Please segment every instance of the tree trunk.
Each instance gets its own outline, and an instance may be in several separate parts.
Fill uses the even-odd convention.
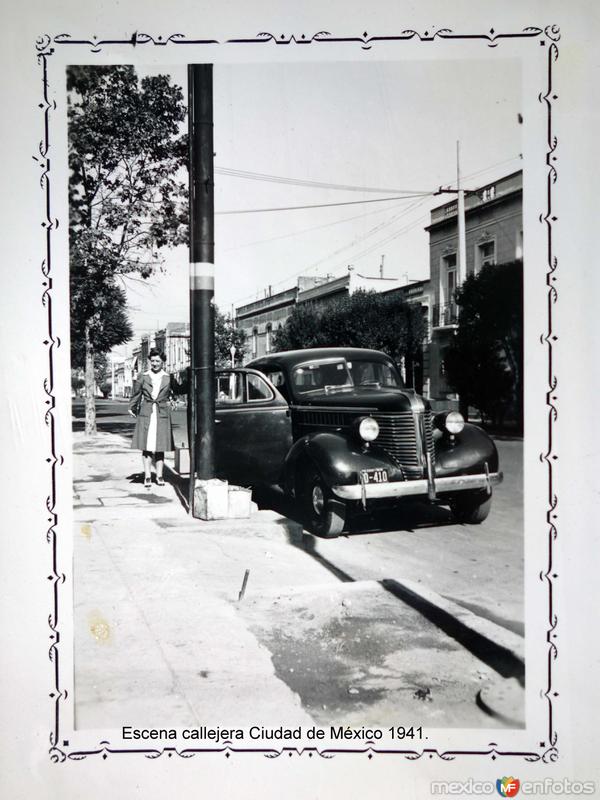
[[[85,330],[85,435],[90,436],[95,435],[97,431],[96,422],[95,387],[94,352],[90,336],[89,323],[87,323]]]

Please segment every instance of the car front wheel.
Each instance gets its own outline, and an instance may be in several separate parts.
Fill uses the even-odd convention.
[[[463,493],[454,499],[450,505],[451,510],[457,522],[464,524],[480,524],[488,517],[491,507],[492,497],[484,491],[469,491]]]
[[[327,538],[336,538],[343,530],[346,518],[346,506],[345,502],[334,497],[318,472],[314,470],[307,476],[302,495],[302,502],[305,520],[310,530],[320,536]]]

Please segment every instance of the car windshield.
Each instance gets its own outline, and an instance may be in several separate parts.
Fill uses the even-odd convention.
[[[308,362],[295,368],[292,375],[293,384],[296,393],[302,395],[314,392],[329,393],[349,391],[356,387],[384,388],[402,388],[402,381],[396,369],[391,363],[364,359],[329,358]]]

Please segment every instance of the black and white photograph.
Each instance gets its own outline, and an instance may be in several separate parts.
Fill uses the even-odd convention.
[[[400,716],[418,739],[426,727],[524,727],[523,462],[523,182],[521,73],[518,61],[460,61],[193,66],[167,71],[127,65],[68,65],[70,306],[74,473],[75,728],[127,727],[143,737],[158,727],[246,727],[277,722],[391,728]]]
[[[597,11],[589,0],[476,4],[338,3],[177,3],[167,8],[131,0],[85,8],[71,0],[27,0],[7,17],[0,73],[3,104],[3,313],[0,318],[6,392],[0,393],[8,447],[3,464],[2,613],[0,794],[12,797],[315,797],[571,796],[600,793],[595,732],[597,563],[594,406],[597,393],[597,294],[593,234],[597,220]]]

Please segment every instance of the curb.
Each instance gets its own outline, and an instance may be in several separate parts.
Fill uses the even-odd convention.
[[[516,678],[518,683],[522,685],[524,680],[524,638],[490,620],[475,614],[462,606],[413,581],[405,580],[385,579],[381,580],[362,580],[301,586],[265,593],[261,597],[287,597],[291,599],[304,594],[318,595],[357,594],[367,591],[387,591],[416,610],[453,638],[457,640],[479,658],[490,665],[505,677]]]
[[[483,617],[477,615],[460,605],[413,581],[405,580],[383,579],[380,583],[387,590],[414,608],[502,675],[516,678],[520,684],[524,686],[525,670],[524,647],[525,642],[523,637]]]

